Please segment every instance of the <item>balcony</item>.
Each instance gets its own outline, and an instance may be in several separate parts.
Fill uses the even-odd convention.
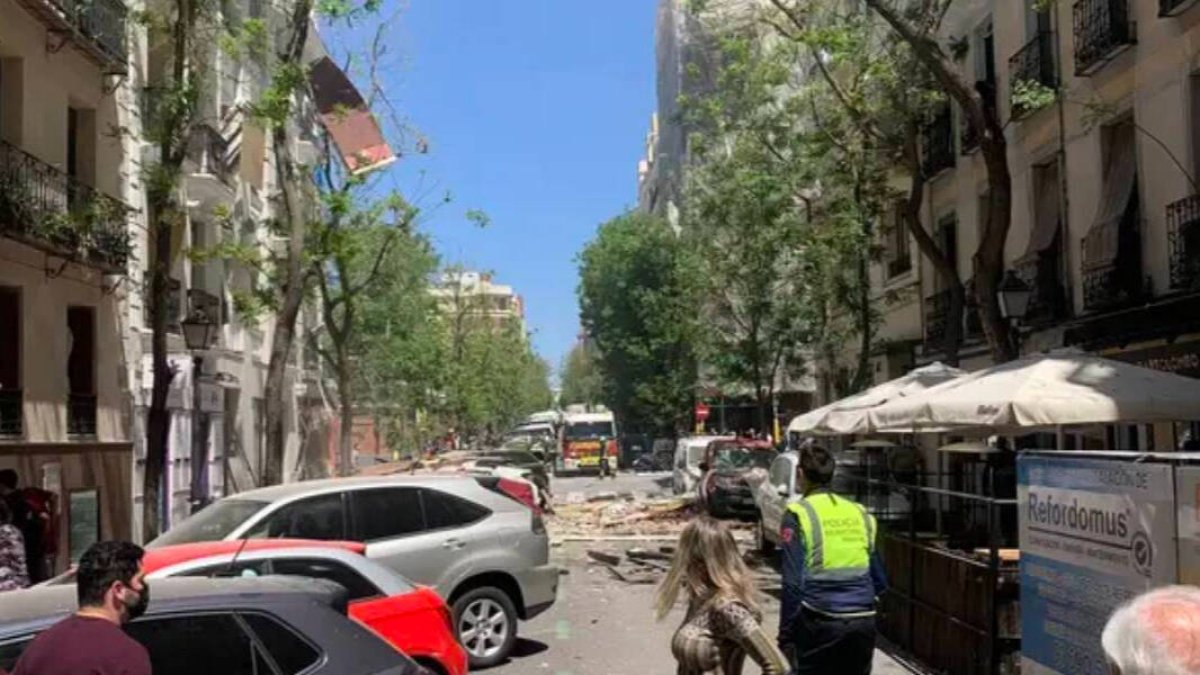
[[[1009,61],[1010,81],[1010,97],[1021,87],[1039,87],[1053,90],[1057,88],[1058,81],[1055,65],[1055,43],[1054,32],[1044,31],[1038,34],[1011,57]],[[1021,117],[1034,111],[1027,108],[1011,100],[1012,116]]]
[[[1167,216],[1170,269],[1170,281],[1172,289],[1193,289],[1200,285],[1200,195],[1193,195],[1166,206]]]
[[[68,396],[67,425],[68,436],[77,436],[92,437],[96,435],[97,406],[97,397],[93,394],[85,394],[73,393]]]
[[[925,299],[925,341],[927,350],[940,350],[945,339],[950,301],[949,291],[940,291]]]
[[[1030,326],[1049,325],[1068,317],[1069,313],[1065,288],[1061,280],[1060,266],[1060,256],[1056,253],[1044,253],[1030,256],[1017,262],[1013,270],[1033,291],[1023,322]]]
[[[1167,17],[1178,16],[1195,4],[1196,0],[1160,0],[1160,6],[1159,17]]]
[[[1131,18],[1129,0],[1077,0],[1074,6],[1074,18],[1075,68],[1078,76],[1090,76],[1122,52],[1136,43],[1136,23]]]
[[[922,137],[923,165],[925,173],[928,177],[933,177],[945,170],[955,166],[955,155],[953,143],[953,125],[951,111],[949,106],[944,106],[925,129]]]
[[[124,74],[127,70],[126,30],[127,8],[120,0],[18,0],[30,11],[38,17],[48,26],[51,46],[57,44],[60,48],[64,40],[71,40],[90,59],[110,74]]]
[[[206,124],[201,124],[194,127],[188,149],[188,162],[189,166],[188,191],[189,198],[198,202],[201,208],[211,212],[216,205],[231,204],[235,196],[235,184],[238,168],[238,159],[233,153],[230,142],[216,129]]]
[[[961,120],[961,130],[960,141],[962,154],[970,154],[979,148],[979,138],[976,132],[969,122],[964,113]],[[985,109],[994,117],[996,113],[996,85],[994,81],[983,80],[976,82],[976,89],[982,99]]]
[[[0,438],[22,437],[23,433],[23,397],[21,389],[10,389],[8,390],[0,390]]]
[[[1121,233],[1121,241],[1115,257],[1108,260],[1101,258],[1098,262],[1088,263],[1088,250],[1104,250],[1104,245],[1098,245],[1092,238],[1110,236],[1101,230],[1087,233],[1082,242],[1083,305],[1085,311],[1098,312],[1117,309],[1137,303],[1147,296],[1148,280],[1142,276],[1140,251],[1134,242],[1138,241],[1136,228]]]
[[[57,256],[113,274],[123,273],[132,248],[127,222],[131,209],[117,200],[100,193],[50,165],[7,143],[0,141],[0,235],[20,242],[52,255]]]

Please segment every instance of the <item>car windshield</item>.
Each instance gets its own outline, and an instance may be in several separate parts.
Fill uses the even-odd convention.
[[[601,437],[614,438],[613,426],[612,422],[577,422],[575,423],[570,423],[565,427],[564,434],[565,438],[569,440],[573,440],[596,439]]]
[[[774,453],[766,450],[732,446],[722,446],[716,449],[714,456],[714,468],[732,470],[743,470],[757,468],[768,469],[773,459]]]
[[[150,545],[151,548],[179,544],[222,540],[257,513],[268,506],[269,502],[240,499],[225,499],[213,503],[154,540]]]
[[[688,456],[688,464],[692,466],[698,466],[703,461],[705,450],[705,446],[701,445],[690,445],[687,450]]]

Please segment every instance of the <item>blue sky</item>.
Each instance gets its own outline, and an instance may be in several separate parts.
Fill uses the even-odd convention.
[[[654,2],[650,0],[410,0],[394,29],[384,77],[389,95],[408,122],[430,140],[429,155],[405,158],[391,172],[406,194],[423,193],[428,207],[449,190],[454,202],[437,208],[423,224],[447,263],[494,271],[497,282],[511,284],[526,299],[528,323],[538,352],[556,367],[578,334],[575,257],[600,223],[636,203],[636,169],[654,104]],[[480,209],[490,216],[492,225],[480,230],[465,219],[467,209]]]

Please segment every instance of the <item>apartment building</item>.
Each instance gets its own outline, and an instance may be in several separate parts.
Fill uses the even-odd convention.
[[[1033,289],[1031,307],[1018,324],[1022,353],[1068,346],[1200,378],[1200,197],[1195,183],[1200,165],[1200,8],[1185,0],[1060,0],[1041,12],[1032,0],[1008,2],[954,2],[943,32],[961,51],[960,68],[994,107],[1006,130],[1013,187],[1013,217],[1005,253],[1006,268]],[[902,229],[885,222],[881,229],[885,259],[872,270],[876,290],[895,299],[886,304],[875,357],[877,382],[897,376],[912,366],[940,359],[948,307],[947,290]],[[973,277],[972,256],[978,245],[987,188],[986,172],[974,138],[957,109],[950,105],[932,120],[922,140],[928,183],[923,216],[925,226],[953,257],[964,281]],[[1173,448],[1182,437],[1196,438],[1196,428],[1172,429],[1160,426],[1100,430],[1068,440],[1080,447]],[[973,369],[992,364],[975,310],[969,306],[964,326],[963,368]],[[1054,102],[1031,110],[1013,93],[1059,90]]]
[[[523,299],[510,285],[494,283],[491,273],[466,270],[445,273],[437,285],[430,290],[443,314],[451,317],[462,316],[486,319],[497,329],[514,324],[523,336],[526,330]]]
[[[22,485],[43,488],[58,496],[58,537],[50,548],[59,566],[98,535],[124,537],[130,535],[131,427],[127,407],[124,297],[128,275],[137,264],[131,241],[144,229],[136,166],[138,121],[131,91],[122,85],[131,70],[127,45],[139,42],[139,32],[120,0],[81,3],[49,0],[0,0],[0,468],[17,469]],[[120,127],[133,134],[112,133]]]

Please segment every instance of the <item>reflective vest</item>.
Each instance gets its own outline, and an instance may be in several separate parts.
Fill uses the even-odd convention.
[[[876,525],[874,517],[867,513],[865,507],[851,500],[828,493],[819,493],[789,504],[788,510],[796,515],[806,543],[805,576],[814,580],[849,580],[870,578],[870,555],[874,550]]]

